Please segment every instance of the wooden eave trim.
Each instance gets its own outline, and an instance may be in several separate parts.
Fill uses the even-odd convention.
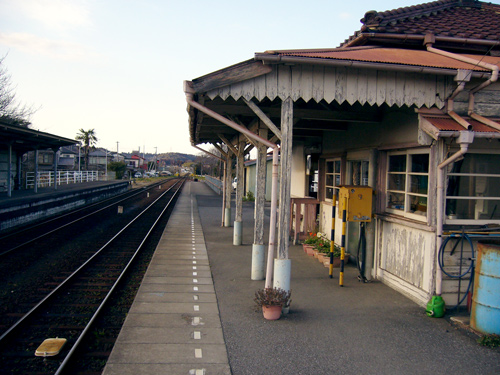
[[[197,93],[208,92],[208,91],[222,87],[270,73],[272,71],[272,67],[268,65],[264,65],[261,61],[256,61],[252,59],[209,74],[193,80],[192,83],[192,89]]]

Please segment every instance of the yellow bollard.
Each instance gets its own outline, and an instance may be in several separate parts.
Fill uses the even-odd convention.
[[[346,235],[347,209],[346,211],[347,205],[347,198],[344,198],[343,204],[342,219],[342,229],[341,250],[341,258],[340,256],[341,262],[340,268],[339,285],[343,288],[344,270],[345,249]]]
[[[333,254],[334,250],[335,232],[335,215],[336,203],[336,199],[335,190],[332,199],[332,204],[333,202],[332,209],[332,219],[331,230],[330,255],[329,276],[331,278],[333,278]]]

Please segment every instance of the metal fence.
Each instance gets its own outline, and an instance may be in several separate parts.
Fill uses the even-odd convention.
[[[55,175],[53,171],[42,171],[38,173],[38,187],[47,187],[54,186],[55,182],[58,185],[65,184],[78,183],[92,181],[99,181],[98,171],[58,171]],[[35,172],[26,172],[26,189],[30,189],[34,188],[35,180]]]

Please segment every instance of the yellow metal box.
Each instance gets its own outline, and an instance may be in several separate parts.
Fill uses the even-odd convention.
[[[338,214],[341,219],[345,205],[346,213],[346,220],[350,222],[370,222],[372,215],[372,188],[365,186],[341,186],[339,190],[339,209]]]

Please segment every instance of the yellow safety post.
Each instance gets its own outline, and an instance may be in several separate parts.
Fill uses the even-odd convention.
[[[332,220],[331,229],[330,256],[329,273],[329,277],[333,279],[333,254],[334,250],[335,232],[335,220],[336,200],[336,196],[335,191],[334,191],[332,199],[332,204],[333,202],[332,209]]]
[[[343,208],[342,215],[342,228],[341,249],[341,258],[340,256],[341,262],[340,268],[339,285],[343,288],[344,270],[345,248],[346,237],[346,233],[347,211],[347,197],[344,197],[343,205],[341,207]]]

